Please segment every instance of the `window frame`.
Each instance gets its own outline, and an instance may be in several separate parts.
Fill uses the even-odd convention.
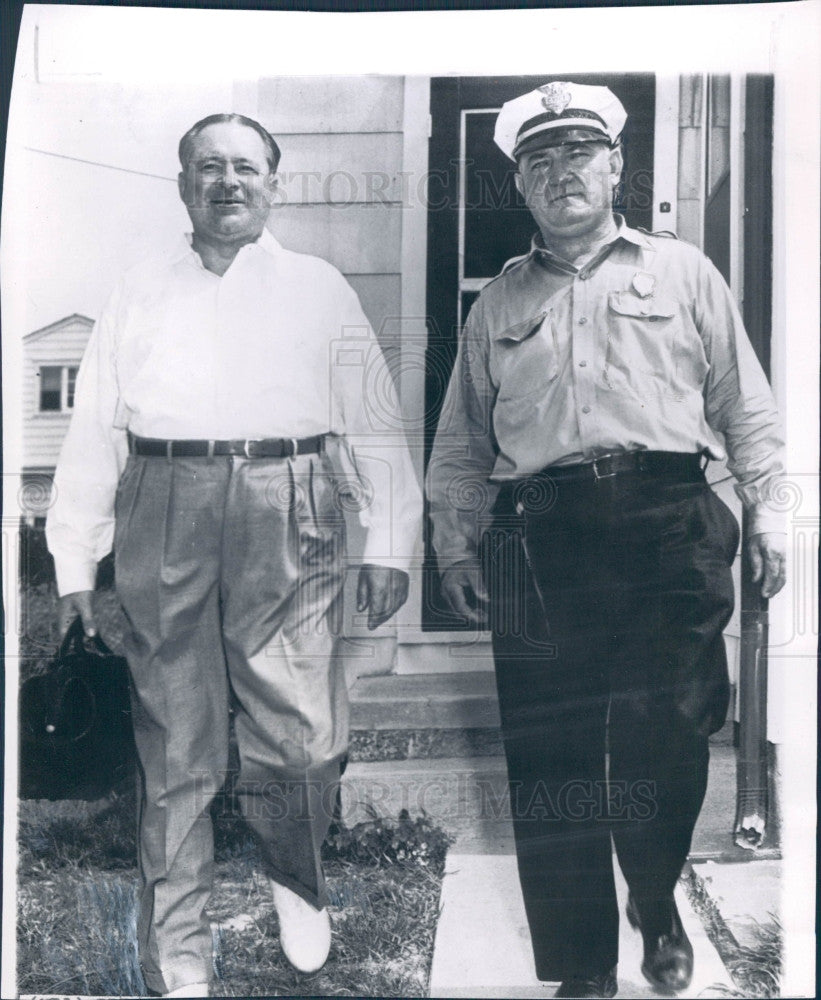
[[[62,414],[71,413],[73,409],[77,375],[79,368],[79,364],[40,364],[37,371],[37,415]],[[44,408],[43,404],[44,380],[44,374],[45,370],[59,370],[60,374],[59,404],[58,408]],[[73,372],[73,384],[70,391],[70,383],[72,370]],[[55,393],[57,389],[51,389],[49,393]]]

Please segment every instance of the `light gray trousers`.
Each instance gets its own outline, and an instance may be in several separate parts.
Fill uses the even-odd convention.
[[[146,985],[161,993],[212,978],[212,938],[205,912],[213,879],[213,834],[209,806],[227,775],[230,706],[232,702],[241,764],[237,790],[245,819],[261,842],[269,873],[317,907],[327,903],[319,852],[331,818],[348,732],[348,707],[343,668],[337,652],[345,562],[344,520],[329,459],[323,454],[284,459],[130,457],[117,491],[115,545],[116,587],[131,628],[126,651],[133,683],[133,715],[140,770],[139,861],[142,882],[138,937]]]

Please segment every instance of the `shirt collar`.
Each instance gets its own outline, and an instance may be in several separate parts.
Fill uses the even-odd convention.
[[[631,228],[627,225],[623,216],[618,213],[614,213],[614,217],[617,225],[617,239],[620,238],[632,243],[643,249],[652,249],[652,244],[643,231]]]
[[[627,225],[623,216],[618,213],[614,213],[614,220],[616,224],[616,234],[613,240],[604,246],[611,246],[621,239],[633,244],[643,249],[651,248],[651,243],[641,231],[631,228]],[[542,259],[563,270],[569,270],[567,263],[557,256],[545,246],[541,232],[537,231],[531,242],[530,256],[538,256]],[[573,274],[577,269],[573,266],[572,270]]]
[[[200,257],[192,247],[193,233],[188,232],[182,235],[173,253],[172,262],[177,263],[185,259],[192,259],[201,264]],[[266,227],[258,239],[247,246],[256,247],[272,256],[276,256],[282,249],[281,245]]]

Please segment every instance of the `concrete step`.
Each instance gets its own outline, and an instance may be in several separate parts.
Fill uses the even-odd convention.
[[[351,728],[355,730],[448,729],[467,729],[499,727],[500,722],[494,674],[488,670],[452,673],[404,675],[398,674],[359,678],[350,690],[351,712]]]
[[[513,837],[505,758],[500,756],[489,756],[355,762],[349,764],[343,779],[343,817],[348,826],[370,818],[370,809],[383,816],[396,816],[403,807],[414,817],[424,811],[456,839],[453,850],[475,854],[513,852]],[[775,840],[757,852],[746,851],[734,845],[733,832],[735,801],[735,752],[731,746],[712,747],[707,794],[693,837],[690,854],[691,861],[747,862],[779,857],[778,845]]]
[[[494,671],[481,670],[444,673],[396,674],[360,677],[350,689],[351,727],[354,731],[419,730],[464,730],[499,729],[500,719]],[[731,743],[733,736],[732,726],[730,722],[710,740],[713,745]]]
[[[374,810],[378,815],[395,817],[404,808],[414,817],[423,812],[455,838],[453,849],[473,853],[509,853],[514,849],[508,792],[506,763],[503,757],[435,758],[397,761],[355,762],[348,765],[342,780],[342,819],[349,826],[370,819]]]

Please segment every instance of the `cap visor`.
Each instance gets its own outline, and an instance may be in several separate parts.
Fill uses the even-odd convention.
[[[601,142],[611,145],[611,137],[602,130],[594,129],[562,126],[558,127],[553,126],[542,130],[521,140],[514,148],[512,156],[517,157],[522,154],[536,149],[553,147],[572,143]]]

